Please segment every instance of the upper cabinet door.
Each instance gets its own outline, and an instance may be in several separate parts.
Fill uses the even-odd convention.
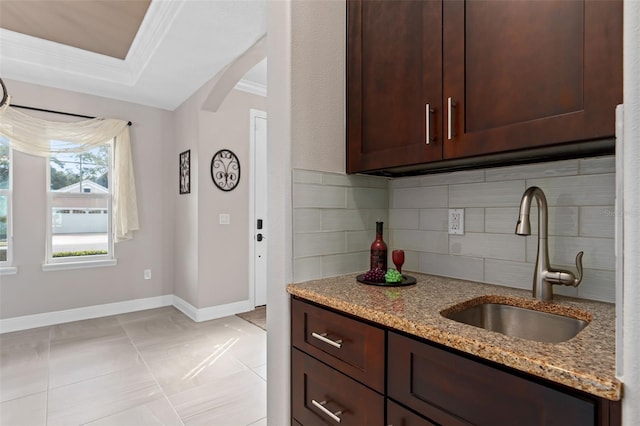
[[[442,1],[394,1],[390,0],[374,1],[348,0],[347,8],[347,173],[367,171],[442,159]]]
[[[476,1],[448,0],[443,3],[443,73],[445,112],[444,158],[456,158],[614,136],[615,105],[622,102],[622,1],[559,0],[537,1],[496,1],[490,0]]]

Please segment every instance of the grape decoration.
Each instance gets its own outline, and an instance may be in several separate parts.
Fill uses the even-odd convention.
[[[388,269],[385,275],[385,281],[389,283],[395,283],[402,282],[402,276],[400,272],[399,272],[395,269]]]
[[[384,283],[385,281],[385,271],[379,268],[375,268],[377,269],[372,269],[365,273],[363,277],[364,280],[367,281],[374,283]]]
[[[216,186],[223,191],[231,191],[236,187],[240,179],[240,164],[238,159],[232,151],[224,149],[217,152],[212,159],[211,164],[211,176]]]
[[[370,285],[394,287],[415,285],[417,282],[416,278],[406,275],[401,274],[398,270],[392,269],[384,270],[380,268],[375,268],[357,276],[356,280],[361,283]]]

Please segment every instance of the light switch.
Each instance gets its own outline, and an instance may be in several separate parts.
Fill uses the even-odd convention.
[[[224,225],[229,225],[230,223],[230,215],[228,214],[224,214],[224,213],[219,215],[219,224]]]

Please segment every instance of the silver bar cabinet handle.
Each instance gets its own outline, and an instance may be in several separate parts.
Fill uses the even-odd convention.
[[[452,140],[456,135],[455,136],[454,124],[453,109],[456,108],[456,102],[451,98],[453,97],[448,97],[448,140]]]
[[[425,142],[428,146],[432,141],[433,143],[436,139],[431,136],[431,116],[435,111],[435,110],[431,108],[429,103],[427,103],[425,107],[426,126],[425,127],[426,135]]]
[[[340,417],[339,417],[343,412],[343,410],[339,410],[335,412],[332,412],[323,406],[328,402],[325,400],[319,402],[314,399],[311,400],[312,404],[318,408],[325,414],[331,418],[338,423],[342,422]]]
[[[327,337],[327,333],[323,333],[319,334],[312,331],[311,336],[323,342],[333,346],[337,348],[341,348],[342,344],[342,339],[335,340],[335,341],[328,338]]]

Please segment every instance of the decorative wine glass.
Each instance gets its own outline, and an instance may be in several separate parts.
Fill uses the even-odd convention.
[[[392,260],[395,265],[398,272],[401,273],[401,269],[403,264],[404,264],[405,259],[403,250],[393,250],[392,253]]]

